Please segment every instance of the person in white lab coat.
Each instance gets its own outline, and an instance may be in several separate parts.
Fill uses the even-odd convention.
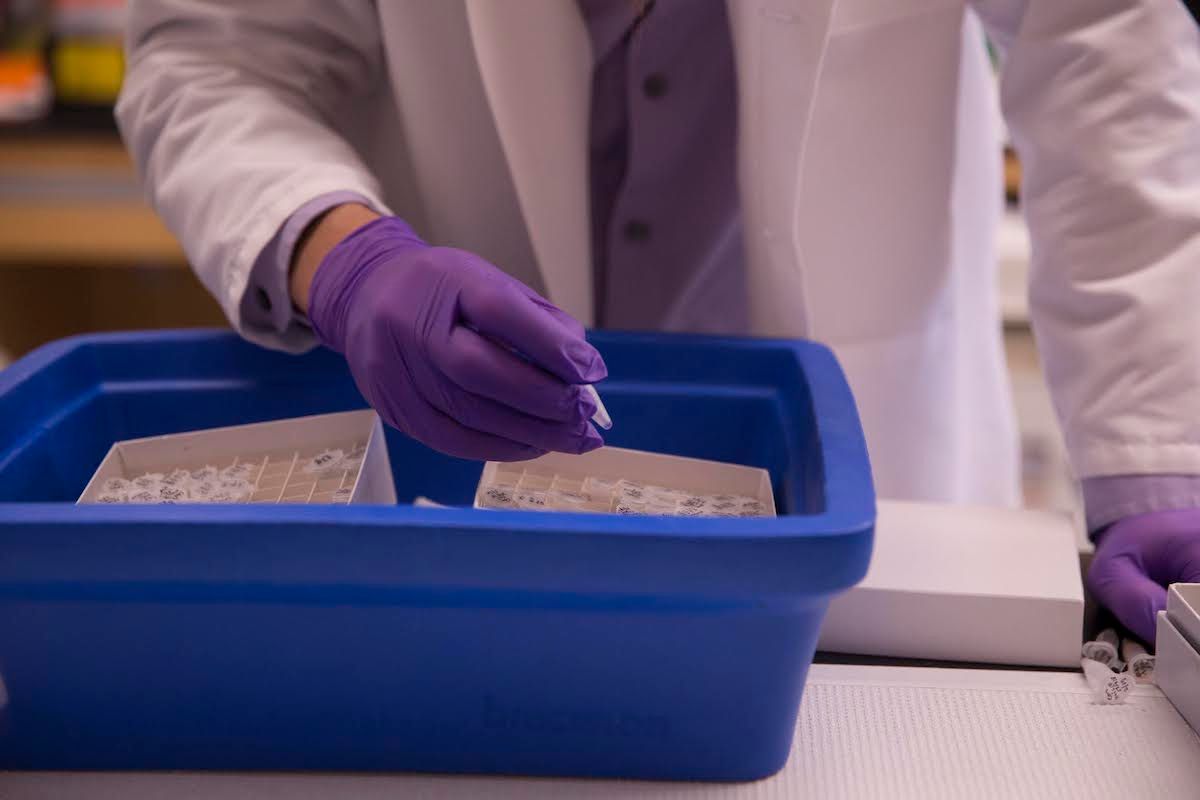
[[[600,444],[581,385],[604,377],[604,363],[583,339],[582,325],[809,337],[833,347],[857,396],[881,496],[1010,505],[1018,500],[1016,442],[993,287],[993,235],[1001,202],[996,94],[981,27],[1003,54],[1000,103],[1025,169],[1022,198],[1033,238],[1032,317],[1074,468],[1084,481],[1090,527],[1102,533],[1091,585],[1135,632],[1150,640],[1165,581],[1200,576],[1200,207],[1200,50],[1196,28],[1178,0],[442,0],[133,1],[130,10],[128,74],[116,114],[156,206],[238,331],[265,346],[301,351],[321,342],[345,354],[359,388],[387,421],[437,449],[474,458],[525,458],[550,449],[584,451]]]

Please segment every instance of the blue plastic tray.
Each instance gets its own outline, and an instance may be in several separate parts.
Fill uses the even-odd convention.
[[[321,350],[299,358],[261,350],[226,333],[200,331],[89,336],[50,344],[0,373],[0,672],[10,700],[0,715],[0,769],[136,769],[405,770],[733,780],[765,777],[785,764],[807,670],[828,599],[864,575],[873,541],[874,499],[864,441],[849,389],[830,351],[813,343],[603,334],[593,337],[613,376],[600,389],[616,423],[609,443],[766,467],[783,517],[771,519],[678,519],[386,507],[188,506],[73,506],[73,502],[113,440],[362,407],[363,402],[339,357]],[[389,429],[388,447],[401,502],[420,496],[469,505],[482,465],[441,456]]]

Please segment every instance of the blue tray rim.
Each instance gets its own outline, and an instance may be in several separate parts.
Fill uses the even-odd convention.
[[[605,342],[662,341],[665,335],[675,342],[701,342],[730,347],[786,349],[794,353],[805,377],[820,374],[822,379],[808,382],[818,433],[821,439],[826,491],[824,512],[768,518],[677,519],[515,511],[483,512],[469,508],[427,509],[404,506],[363,506],[318,508],[310,506],[227,506],[198,505],[119,507],[62,503],[0,503],[0,524],[123,526],[146,524],[206,524],[271,525],[279,522],[369,527],[411,526],[503,531],[512,533],[557,531],[583,535],[607,534],[706,539],[735,538],[740,541],[857,534],[874,528],[875,508],[873,486],[854,473],[857,465],[869,464],[861,424],[833,429],[830,420],[857,416],[849,386],[831,350],[823,344],[801,340],[725,337],[690,334],[638,334],[589,332],[589,339],[602,346]],[[234,332],[217,327],[152,331],[111,332],[75,335],[40,346],[0,372],[0,397],[57,360],[84,346],[161,342],[201,344],[240,339]]]

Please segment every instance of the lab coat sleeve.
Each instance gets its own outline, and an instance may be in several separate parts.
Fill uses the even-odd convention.
[[[973,4],[1002,52],[1001,103],[1023,167],[1022,202],[1033,240],[1030,299],[1033,326],[1075,471],[1081,477],[1159,473],[1200,474],[1200,33],[1180,0],[974,0]]]
[[[379,185],[351,145],[336,132],[333,120],[341,105],[367,95],[378,83],[383,66],[376,8],[369,0],[294,0],[285,4],[270,0],[135,0],[130,4],[127,37],[127,73],[116,111],[121,131],[142,175],[150,201],[180,242],[201,280],[218,300],[232,324],[247,338],[278,349],[301,350],[313,345],[312,335],[291,329],[286,339],[273,326],[248,324],[242,313],[250,275],[259,254],[293,213],[311,199],[334,192],[354,192],[385,213]]]
[[[1102,528],[1126,517],[1162,511],[1200,509],[1200,475],[1117,475],[1087,478],[1081,482],[1087,528],[1093,535]]]

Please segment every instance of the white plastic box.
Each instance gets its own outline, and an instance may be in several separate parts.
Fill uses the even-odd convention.
[[[776,512],[769,473],[760,468],[611,447],[603,447],[582,455],[551,453],[529,461],[511,463],[489,462],[485,465],[475,497],[475,508],[497,508],[499,504],[489,501],[488,490],[499,486],[518,494],[526,489],[539,493],[550,491],[566,497],[585,494],[577,503],[557,507],[552,501],[548,506],[538,502],[512,504],[518,508],[542,508],[548,510],[606,513],[662,514],[684,516],[775,516]],[[650,489],[663,488],[675,491],[675,511],[651,503],[623,504],[615,494],[610,501],[597,499],[597,494],[587,492],[593,481],[600,485],[634,482]],[[705,500],[706,504],[695,509],[688,507],[688,498]]]
[[[148,473],[168,474],[175,470],[198,471],[210,466],[219,469],[248,463],[245,473],[251,487],[244,502],[299,504],[345,503],[368,504],[396,504],[396,494],[381,421],[373,411],[363,410],[288,419],[115,442],[78,499],[79,503],[108,502],[103,488],[110,479],[132,480]],[[346,454],[345,468],[334,467],[318,471],[306,468],[318,454],[339,450]],[[136,500],[128,502],[206,502],[189,498],[181,500]]]
[[[1084,600],[1074,531],[1067,517],[1046,512],[891,501],[879,501],[873,556],[866,576],[859,584],[832,600],[821,630],[818,649],[855,654],[1022,665],[1079,666]]]
[[[1196,732],[1200,734],[1200,584],[1174,584],[1169,587],[1166,610],[1157,613],[1155,682]]]

